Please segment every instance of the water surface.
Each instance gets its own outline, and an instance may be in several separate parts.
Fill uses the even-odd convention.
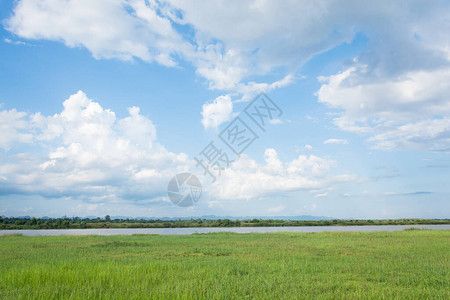
[[[50,229],[28,230],[0,230],[0,235],[21,234],[25,236],[49,236],[72,235],[122,235],[145,234],[174,235],[188,235],[196,233],[230,232],[239,233],[259,233],[282,232],[303,232],[305,233],[331,231],[351,232],[398,231],[408,228],[417,228],[439,230],[450,230],[450,225],[367,225],[365,226],[308,226],[296,227],[292,226],[286,227],[218,227],[196,228],[140,228],[118,229]]]

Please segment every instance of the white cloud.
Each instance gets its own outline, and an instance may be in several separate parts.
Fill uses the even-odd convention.
[[[326,197],[328,194],[329,193],[325,192],[323,193],[319,193],[315,195],[314,194],[314,198]]]
[[[318,92],[319,101],[325,103],[331,107],[345,112],[343,118],[357,126],[359,122],[366,123],[372,119],[375,123],[385,122],[391,120],[398,122],[404,122],[416,118],[423,119],[433,115],[442,115],[450,112],[450,101],[448,97],[450,90],[450,68],[430,71],[420,71],[408,72],[397,78],[383,78],[374,83],[374,78],[367,79],[361,78],[361,70],[353,67],[341,73],[321,80],[327,81]]]
[[[198,68],[198,73],[207,78],[214,76],[222,80],[213,80],[213,86],[225,89],[231,89],[237,85],[245,78],[254,75],[264,75],[279,67],[286,67],[288,74],[295,70],[316,54],[352,39],[353,35],[353,25],[347,24],[345,12],[348,8],[335,1],[324,3],[313,3],[306,1],[273,2],[267,1],[236,1],[232,4],[225,4],[221,1],[210,1],[206,4],[195,1],[187,1],[171,0],[171,4],[182,11],[183,16],[179,22],[183,24],[191,24],[197,31],[196,40],[205,46],[215,41],[220,40],[221,55],[217,55],[207,66]],[[219,86],[214,82],[220,82]]]
[[[372,136],[368,140],[373,146],[375,148],[383,150],[410,149],[423,150],[424,148],[429,150],[449,152],[450,154],[450,118],[444,118],[442,119],[434,119],[402,125],[385,131],[385,132]]]
[[[149,1],[147,6],[144,1],[98,0],[94,2],[88,0],[66,1],[40,0],[23,0],[18,2],[14,10],[14,14],[6,23],[7,29],[24,38],[31,39],[44,39],[62,41],[69,47],[85,47],[92,53],[95,58],[117,58],[127,60],[136,57],[148,62],[156,61],[162,65],[172,66],[176,63],[172,57],[178,48],[189,47],[173,29],[169,20],[158,15],[156,11],[157,5],[154,1]]]
[[[69,47],[84,47],[90,51],[95,58],[115,58],[125,60],[130,60],[137,58],[147,62],[155,62],[168,66],[175,66],[179,58],[189,61],[196,67],[196,73],[207,79],[211,88],[226,90],[239,90],[244,94],[254,91],[258,94],[262,90],[270,90],[290,83],[291,78],[290,74],[282,79],[271,84],[251,82],[247,84],[240,84],[241,80],[255,72],[248,67],[252,64],[239,47],[225,45],[223,41],[213,41],[203,33],[202,28],[197,28],[197,24],[187,24],[187,19],[176,17],[180,15],[189,15],[192,8],[199,7],[194,3],[188,4],[189,9],[180,13],[180,5],[173,6],[153,0],[146,1],[130,0],[99,0],[92,4],[89,0],[65,1],[41,0],[20,0],[14,8],[14,13],[5,23],[6,29],[25,39],[41,39],[61,41]],[[183,37],[172,24],[173,22],[193,27],[196,32],[192,39]],[[221,14],[219,10],[204,13]]]
[[[320,102],[326,103],[328,106],[342,111],[340,116],[334,119],[335,124],[343,130],[362,133],[370,135],[368,142],[375,148],[386,150],[405,149],[430,150],[440,150],[450,148],[450,130],[448,116],[450,112],[450,69],[440,69],[432,71],[419,71],[409,72],[398,78],[392,80],[388,77],[376,80],[365,80],[356,68],[351,68],[343,72],[324,79],[326,83],[321,87],[317,94]]]
[[[255,0],[224,2],[220,0],[199,3],[198,0],[171,0],[167,2],[127,0],[70,1],[38,0],[22,0],[17,2],[13,14],[5,23],[7,29],[21,38],[61,41],[70,47],[85,47],[97,58],[115,58],[129,60],[136,58],[173,67],[180,60],[189,61],[196,69],[196,73],[207,80],[210,88],[224,90],[234,97],[238,94],[242,101],[248,101],[257,93],[285,86],[293,82],[298,69],[311,58],[346,42],[351,42],[359,32],[368,39],[366,48],[357,54],[353,63],[346,62],[344,70],[337,74],[320,78],[324,83],[317,93],[319,101],[341,114],[333,120],[340,129],[369,135],[369,143],[379,149],[406,149],[441,150],[449,148],[447,128],[438,121],[449,115],[450,69],[450,4],[446,1],[359,1],[273,1]],[[277,77],[272,83],[256,82],[255,77],[273,75]],[[438,135],[429,134],[432,129],[424,127],[439,123],[441,130]],[[193,34],[177,31],[178,25],[186,27]],[[208,126],[214,126],[214,121],[205,121]],[[401,133],[410,128],[411,133]],[[416,138],[411,135],[424,133]]]
[[[31,115],[13,110],[0,112],[0,116],[8,116],[0,119],[8,124],[13,119],[12,126],[2,128],[5,137],[15,136],[19,127],[24,133],[25,139],[21,140],[17,138],[2,143],[8,147],[12,142],[33,142],[33,150],[17,154],[7,152],[3,160],[0,160],[0,182],[3,187],[3,193],[39,195],[46,197],[78,197],[85,200],[107,202],[153,199],[165,195],[165,188],[169,179],[178,172],[188,170],[192,164],[184,153],[175,154],[168,151],[156,141],[156,131],[152,121],[141,115],[138,107],[130,107],[128,117],[118,119],[113,112],[88,98],[83,92],[79,91],[64,101],[62,112],[48,117],[39,113]]]
[[[323,142],[325,144],[348,144],[348,140],[344,139],[337,139],[331,138],[333,139],[328,139]]]
[[[240,159],[234,162],[230,168],[224,170],[218,180],[208,188],[209,195],[217,199],[247,199],[256,198],[268,194],[300,190],[323,189],[342,182],[347,182],[355,179],[354,176],[346,174],[332,175],[330,168],[335,164],[335,162],[312,155],[307,156],[303,155],[299,155],[296,159],[288,162],[283,162],[279,159],[275,149],[266,149],[265,154],[265,164],[261,165],[246,155],[241,155]]]
[[[18,45],[28,45],[28,44],[22,41],[12,40],[8,38],[4,38],[4,42],[9,43],[7,44]]]
[[[195,172],[194,164],[184,153],[176,154],[168,151],[158,143],[155,127],[151,120],[142,115],[138,107],[128,108],[129,115],[123,118],[117,118],[115,113],[92,100],[81,90],[63,102],[62,112],[47,117],[41,113],[29,114],[13,110],[0,112],[1,120],[9,126],[2,126],[4,136],[3,145],[8,147],[14,143],[31,143],[33,149],[18,147],[13,151],[7,151],[0,161],[0,183],[3,195],[37,196],[41,199],[82,200],[86,202],[75,208],[74,212],[81,215],[81,211],[96,211],[100,208],[107,209],[107,205],[116,206],[123,202],[144,203],[167,202],[166,195],[167,183],[174,174],[187,171]],[[331,168],[335,165],[333,161],[312,155],[300,155],[292,161],[284,162],[280,160],[275,149],[266,149],[264,156],[265,164],[259,164],[245,154],[231,164],[230,168],[224,170],[216,182],[211,184],[205,181],[205,199],[215,199],[205,203],[210,207],[223,207],[223,199],[249,199],[280,192],[329,188],[336,184],[353,180],[355,176],[347,175],[332,175]],[[26,137],[20,140],[18,130]]]
[[[355,57],[354,62],[337,74],[318,78],[324,83],[317,93],[318,100],[340,113],[333,122],[342,130],[368,135],[368,144],[375,148],[385,150],[403,150],[407,149],[435,151],[444,151],[450,148],[448,122],[448,116],[450,112],[450,60],[448,49],[450,49],[450,11],[448,2],[435,2],[431,5],[426,5],[418,0],[405,3],[395,3],[379,22],[375,21],[372,25],[366,24],[372,29],[364,31],[370,40],[367,48]]]
[[[235,89],[239,93],[243,95],[240,99],[235,102],[246,102],[251,100],[262,92],[267,93],[275,89],[279,88],[284,87],[294,82],[294,77],[292,74],[288,74],[283,78],[277,81],[270,83],[257,83],[253,81],[244,84],[240,82]]]
[[[207,103],[203,105],[202,118],[201,122],[206,129],[211,127],[216,128],[226,121],[230,120],[232,115],[233,106],[230,95],[226,95],[224,96],[220,96],[211,102]]]
[[[288,3],[253,1],[241,1],[235,5],[225,5],[220,1],[211,1],[207,4],[194,1],[171,1],[163,3],[158,1],[118,0],[78,1],[20,0],[14,8],[14,13],[6,22],[6,28],[21,38],[30,39],[44,39],[64,42],[68,47],[85,47],[97,58],[115,58],[127,60],[136,58],[169,66],[174,66],[179,58],[189,61],[195,66],[197,74],[207,79],[211,88],[237,91],[247,98],[254,94],[290,84],[293,79],[292,75],[303,63],[316,54],[352,39],[354,33],[352,24],[345,24],[346,9],[338,3],[333,2],[327,3],[328,9],[324,9],[325,4],[313,4],[307,1],[292,2]],[[286,71],[280,79],[270,84],[252,82],[242,83],[250,76],[264,75],[280,67],[285,67]],[[191,37],[177,31],[174,23],[185,26],[190,26],[194,33]]]

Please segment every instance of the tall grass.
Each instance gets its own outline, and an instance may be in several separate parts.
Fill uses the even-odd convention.
[[[340,298],[351,299],[384,298],[450,299],[450,231],[422,231],[347,233],[338,232],[306,233],[247,234],[220,233],[185,236],[88,236],[30,237],[14,236],[0,237],[0,299],[171,299],[175,298],[184,299],[200,298],[207,299],[309,299]]]

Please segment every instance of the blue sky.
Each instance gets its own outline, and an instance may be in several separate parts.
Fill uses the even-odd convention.
[[[377,1],[272,2],[262,1],[212,1],[201,5],[196,1],[81,1],[19,0],[0,3],[0,172],[0,215],[66,216],[199,216],[312,215],[342,218],[401,218],[406,217],[445,218],[449,216],[450,132],[450,6],[449,1]],[[211,140],[226,149],[217,136],[263,90],[284,112],[274,120],[230,167],[223,170],[214,183],[193,160]],[[174,174],[187,171],[199,177],[203,187],[202,197],[195,205],[185,208],[174,205],[167,196],[167,185]]]

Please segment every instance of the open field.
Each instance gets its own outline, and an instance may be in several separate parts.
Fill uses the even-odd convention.
[[[345,233],[341,232],[306,233],[242,234],[225,233],[184,236],[80,236],[40,237],[0,236],[0,299],[20,299],[24,298],[47,299],[123,299],[168,298],[240,299],[251,298],[264,299],[291,298],[343,298],[350,299],[383,298],[450,299],[450,231],[411,230],[398,232]]]

